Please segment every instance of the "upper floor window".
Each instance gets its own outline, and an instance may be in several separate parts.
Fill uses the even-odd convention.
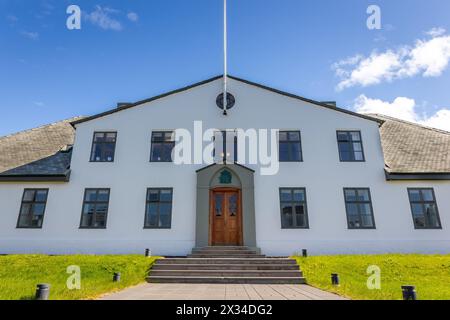
[[[159,189],[151,188],[147,190],[146,209],[145,221],[144,228],[167,229],[171,228],[172,202],[173,194],[173,190],[170,188]]]
[[[307,208],[306,197],[306,190],[303,188],[280,188],[280,195],[281,217],[281,224],[283,229],[294,229],[296,228],[301,229],[301,228],[305,229],[309,228]]]
[[[300,131],[299,131],[279,131],[279,162],[301,162],[302,160],[301,136]]]
[[[175,139],[173,131],[158,131],[152,133],[151,150],[151,157],[150,162],[172,162],[172,152],[175,146]]]
[[[116,132],[95,132],[94,135],[91,153],[90,162],[113,162],[114,160],[115,151],[117,134]]]
[[[48,193],[48,189],[25,189],[23,194],[21,206],[17,226],[17,228],[42,228],[44,216]]]
[[[365,161],[362,140],[360,131],[337,131],[337,136],[339,152],[340,160],[342,162],[361,162]]]
[[[216,131],[213,138],[214,140],[213,158],[215,163],[234,163],[238,161],[237,152],[238,154],[237,144],[238,140],[236,131],[232,130],[225,130],[221,131]]]
[[[370,191],[368,188],[345,188],[344,191],[346,208],[348,225],[348,229],[375,229],[375,224],[372,206]]]
[[[441,229],[441,224],[438,209],[434,192],[433,188],[410,188],[408,190],[410,203],[413,217],[414,225],[416,229]]]
[[[107,217],[109,204],[110,193],[110,189],[86,189],[84,196],[80,228],[89,229],[102,229],[106,228]]]

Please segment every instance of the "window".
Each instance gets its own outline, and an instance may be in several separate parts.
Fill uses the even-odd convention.
[[[301,162],[302,160],[301,140],[301,136],[299,131],[279,131],[279,162]]]
[[[172,211],[172,207],[173,189],[169,188],[160,189],[150,188],[147,190],[145,222],[144,226],[145,228],[154,229],[171,229]]]
[[[90,162],[113,162],[114,160],[117,132],[95,132],[94,135],[91,153]]]
[[[21,206],[18,219],[17,228],[42,228],[45,210],[48,194],[48,189],[25,189],[23,194]]]
[[[236,163],[238,159],[237,153],[238,153],[237,145],[238,141],[237,134],[234,130],[226,130],[222,131],[216,131],[213,138],[214,142],[213,157],[215,163]]]
[[[305,229],[309,228],[306,199],[306,190],[303,188],[280,188],[281,221],[282,229],[294,229],[296,228],[301,229]]]
[[[370,193],[370,189],[366,188],[345,188],[344,191],[346,208],[348,225],[348,229],[375,229],[375,224],[372,205],[371,197]]]
[[[109,202],[110,194],[110,189],[87,189],[85,190],[80,227],[80,228],[89,229],[105,229],[106,227],[107,218]]]
[[[175,146],[174,133],[173,131],[160,131],[152,133],[151,152],[151,157],[150,162],[172,162],[172,152]]]
[[[412,188],[408,189],[410,204],[413,217],[414,225],[416,229],[441,229],[441,224],[434,192],[432,188],[419,189]]]
[[[365,160],[362,141],[361,134],[359,131],[337,131],[337,136],[339,152],[340,160],[342,162],[364,162]]]

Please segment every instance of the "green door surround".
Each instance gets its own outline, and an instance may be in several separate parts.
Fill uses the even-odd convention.
[[[196,214],[196,247],[204,247],[209,245],[209,229],[210,225],[209,221],[210,217],[210,190],[220,187],[241,188],[242,198],[242,217],[243,239],[244,245],[252,248],[256,248],[255,206],[254,195],[254,171],[246,167],[236,164],[229,165],[219,164],[214,164],[201,169],[197,171],[197,191]]]

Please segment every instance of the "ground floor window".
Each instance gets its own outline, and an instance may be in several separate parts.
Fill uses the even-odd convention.
[[[301,229],[301,228],[305,229],[309,228],[307,209],[306,196],[306,190],[303,188],[280,188],[280,195],[281,217],[281,225],[283,229],[294,229],[296,228]]]
[[[84,196],[80,228],[89,229],[105,229],[106,227],[110,195],[110,189],[86,189]]]
[[[370,189],[366,188],[345,188],[344,191],[346,207],[348,226],[349,229],[375,229],[375,224],[370,193]]]
[[[17,226],[17,228],[42,228],[45,210],[48,194],[48,189],[25,189],[23,194],[21,206]]]
[[[173,189],[169,188],[149,188],[147,191],[146,206],[145,223],[144,227],[151,229],[171,229],[172,211]]]
[[[416,229],[441,229],[441,224],[438,209],[434,192],[433,188],[410,188],[408,190],[411,209],[413,217],[414,225]]]

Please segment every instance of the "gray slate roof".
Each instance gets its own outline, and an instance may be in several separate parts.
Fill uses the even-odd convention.
[[[389,173],[402,174],[434,174],[439,173],[450,174],[450,132],[440,130],[423,126],[383,115],[373,114],[369,116],[380,118],[379,119],[385,121],[380,129],[381,140],[385,159],[386,169]]]
[[[0,137],[0,176],[6,177],[23,176],[41,176],[66,175],[70,166],[71,152],[71,145],[73,145],[75,132],[71,122],[81,118],[77,117],[48,125],[10,135],[4,137]]]

